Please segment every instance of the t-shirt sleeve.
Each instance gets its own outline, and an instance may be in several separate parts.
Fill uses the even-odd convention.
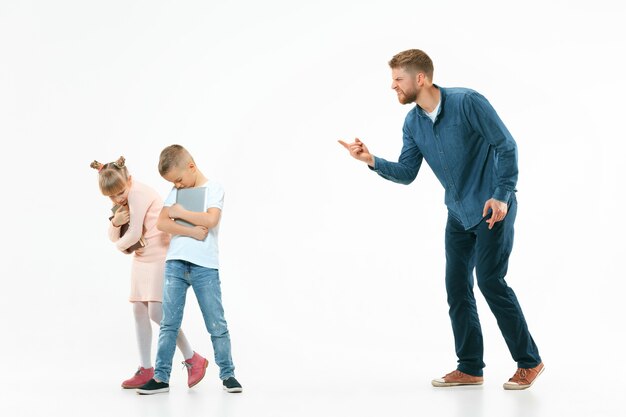
[[[169,193],[164,201],[163,206],[165,207],[169,207],[176,203],[176,189],[174,186]]]
[[[206,206],[207,210],[210,208],[219,208],[221,211],[223,208],[224,194],[224,190],[221,184],[215,183],[208,187]]]

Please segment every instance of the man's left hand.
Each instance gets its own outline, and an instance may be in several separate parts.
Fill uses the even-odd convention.
[[[490,208],[492,211],[491,217],[487,221],[490,231],[496,223],[502,221],[506,216],[508,209],[507,203],[502,202],[491,198],[485,204],[483,212],[483,217],[487,216]]]

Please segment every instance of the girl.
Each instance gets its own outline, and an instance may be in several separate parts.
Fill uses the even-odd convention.
[[[93,160],[91,167],[99,171],[99,184],[102,194],[110,198],[114,205],[114,215],[110,218],[109,237],[123,253],[133,253],[131,272],[131,289],[129,301],[132,302],[136,328],[136,335],[139,349],[140,365],[135,375],[121,383],[123,388],[139,388],[153,378],[154,370],[151,361],[152,331],[150,320],[160,325],[162,317],[162,299],[165,258],[170,238],[168,234],[159,231],[156,226],[158,216],[162,208],[162,201],[156,191],[149,187],[132,179],[125,165],[125,157],[120,157],[117,161],[103,164]],[[189,385],[193,386],[204,376],[205,358],[194,352],[181,329],[175,342],[185,358],[184,363],[188,369]]]

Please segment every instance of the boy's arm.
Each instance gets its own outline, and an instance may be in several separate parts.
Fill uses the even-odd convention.
[[[171,206],[170,205],[168,215],[172,218],[181,219],[198,226],[202,226],[208,229],[212,229],[218,225],[221,217],[221,208],[213,207],[208,208],[206,212],[195,212],[186,210],[179,204],[175,204]]]
[[[204,226],[200,225],[192,227],[181,225],[174,221],[170,212],[171,207],[163,207],[159,215],[157,226],[158,230],[173,235],[179,235],[191,237],[198,240],[204,240],[208,233],[208,228]]]

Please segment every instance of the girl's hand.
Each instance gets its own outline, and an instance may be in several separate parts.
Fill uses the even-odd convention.
[[[136,256],[140,256],[143,255],[145,248],[146,247],[141,247],[143,248],[139,248],[134,251],[136,252],[134,252]]]
[[[128,223],[130,219],[130,214],[127,206],[123,206],[118,209],[115,213],[111,221],[112,225],[115,227],[119,227],[124,224]]]
[[[206,227],[202,226],[195,226],[191,228],[190,229],[190,237],[191,237],[197,240],[203,240],[207,237],[208,233],[208,229]]]

